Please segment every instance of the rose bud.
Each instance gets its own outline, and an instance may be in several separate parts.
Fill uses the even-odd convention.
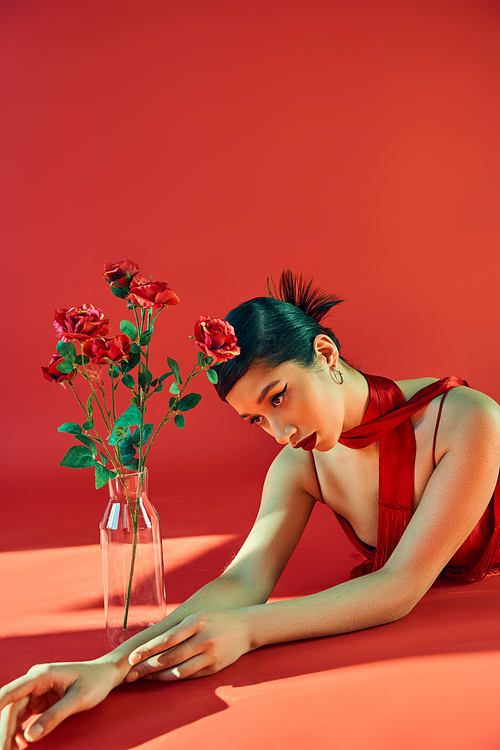
[[[63,373],[58,370],[57,365],[65,360],[59,353],[54,353],[48,367],[41,367],[44,376],[49,382],[58,383],[64,386],[66,381],[70,381],[75,377],[77,373],[76,369],[69,373]]]
[[[104,272],[103,277],[107,283],[109,283],[113,292],[116,296],[124,298],[128,294],[131,280],[139,272],[139,266],[129,259],[125,258],[116,263],[106,263],[104,266]]]

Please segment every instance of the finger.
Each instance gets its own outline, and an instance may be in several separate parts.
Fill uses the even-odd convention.
[[[203,652],[170,669],[162,670],[146,675],[144,679],[158,681],[174,681],[212,674],[212,670],[209,667],[208,657]]]
[[[65,719],[70,715],[86,709],[80,701],[80,690],[73,685],[62,698],[46,711],[33,723],[25,730],[24,734],[26,741],[33,741],[47,735]]]
[[[26,696],[17,702],[9,705],[4,708],[0,714],[0,748],[7,750],[11,750],[11,747],[17,748],[18,746],[15,740],[15,736],[20,729],[20,725],[22,721],[22,717],[29,702],[30,697]]]
[[[165,669],[165,667],[174,667],[179,664],[184,662],[200,653],[204,650],[202,641],[193,636],[174,647],[156,654],[137,665],[130,671],[126,677],[126,682],[132,682],[145,676],[150,673]]]
[[[30,694],[35,684],[40,678],[38,675],[36,678],[25,676],[18,678],[7,685],[0,689],[0,711],[6,706]]]
[[[160,652],[162,652],[180,643],[193,635],[197,632],[198,628],[196,618],[188,617],[166,633],[159,636],[147,642],[132,652],[129,656],[129,663],[133,666]]]

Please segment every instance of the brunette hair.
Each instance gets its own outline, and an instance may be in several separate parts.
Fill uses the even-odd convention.
[[[262,364],[272,368],[284,363],[292,361],[308,369],[315,360],[313,341],[318,335],[325,334],[331,338],[340,351],[340,343],[332,330],[320,323],[332,308],[344,300],[313,286],[313,282],[287,269],[281,273],[277,289],[273,278],[267,280],[268,297],[256,297],[241,304],[230,311],[225,318],[234,328],[241,354],[217,366],[218,382],[215,387],[220,398],[225,402],[227,395],[236,383],[248,370],[252,364]]]

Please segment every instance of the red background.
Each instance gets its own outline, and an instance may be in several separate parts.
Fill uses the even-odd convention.
[[[55,430],[62,422],[80,418],[71,393],[44,381],[40,369],[54,352],[53,309],[91,302],[105,309],[116,333],[125,308],[101,279],[102,264],[128,256],[157,279],[168,281],[182,301],[158,319],[152,369],[163,372],[166,354],[177,357],[185,374],[196,356],[189,336],[199,313],[220,317],[239,302],[265,293],[265,277],[287,267],[301,271],[346,300],[332,317],[346,356],[363,370],[396,378],[456,374],[499,399],[498,323],[500,6],[490,0],[421,0],[417,2],[313,0],[232,1],[96,0],[3,0],[0,6],[1,190],[3,381],[2,417],[3,501],[0,541],[3,550],[96,543],[98,522],[106,503],[106,490],[94,491],[92,473],[57,466],[72,440]],[[268,437],[242,423],[205,380],[194,384],[204,397],[182,432],[168,424],[151,455],[151,495],[162,516],[165,537],[244,533],[255,515],[265,471],[279,447]],[[158,419],[169,393],[156,398],[152,413]]]
[[[166,354],[178,359],[185,375],[196,357],[189,335],[199,314],[223,316],[240,301],[265,293],[265,277],[287,267],[301,271],[346,300],[331,317],[347,358],[366,372],[398,378],[455,374],[500,400],[498,330],[500,122],[500,5],[494,0],[189,0],[0,0],[0,234],[2,250],[2,507],[0,527],[2,682],[16,677],[36,662],[95,657],[104,649],[97,526],[107,501],[106,490],[94,491],[92,472],[57,466],[72,441],[55,428],[80,416],[71,392],[45,382],[40,371],[54,352],[53,310],[89,301],[105,310],[116,333],[125,308],[101,279],[103,263],[129,256],[156,279],[168,281],[182,301],[159,318],[153,343],[153,371],[164,371]],[[498,576],[465,588],[437,582],[407,617],[381,628],[258,649],[211,678],[161,686],[142,683],[116,690],[102,706],[68,720],[46,741],[51,748],[212,747],[313,747],[387,748],[497,747]],[[173,606],[218,573],[238,547],[255,516],[265,471],[279,447],[267,435],[244,424],[201,377],[193,386],[204,396],[181,432],[169,423],[151,453],[151,497],[162,517],[169,607]],[[355,560],[332,514],[318,507],[273,596],[306,595],[345,580]],[[161,418],[168,392],[151,401],[154,420]]]

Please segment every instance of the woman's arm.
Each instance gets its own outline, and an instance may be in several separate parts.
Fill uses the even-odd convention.
[[[260,512],[243,547],[224,573],[201,589],[159,623],[133,637],[111,652],[93,661],[85,662],[36,665],[25,675],[0,689],[0,750],[15,748],[15,736],[21,729],[21,724],[35,714],[42,714],[35,724],[43,730],[35,738],[34,723],[27,730],[26,739],[32,740],[46,735],[71,714],[89,709],[104,699],[111,690],[125,679],[131,669],[130,654],[156,637],[164,638],[167,632],[201,612],[210,611],[225,622],[222,639],[226,644],[225,666],[250,648],[250,643],[244,631],[236,626],[236,613],[241,609],[266,601],[297,543],[316,501],[300,488],[300,469],[294,468],[289,455],[281,453],[273,463],[267,475]]]
[[[175,679],[206,674],[219,669],[225,658],[223,646],[226,628],[233,627],[242,633],[250,649],[271,643],[348,632],[397,620],[409,612],[422,597],[476,525],[490,500],[498,477],[500,457],[500,410],[496,404],[484,405],[465,389],[454,389],[444,407],[439,436],[439,464],[431,476],[419,505],[393,554],[381,570],[313,595],[286,601],[248,606],[225,618],[209,611],[187,619],[163,637],[153,641],[131,657],[144,660],[135,671],[139,676],[153,672],[155,679]]]

